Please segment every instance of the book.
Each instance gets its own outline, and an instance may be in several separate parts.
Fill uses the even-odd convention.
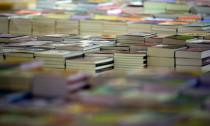
[[[117,42],[121,44],[143,44],[145,43],[145,39],[156,36],[156,33],[139,32],[135,33],[130,33],[122,35],[117,35]]]
[[[163,44],[178,45],[186,45],[186,41],[189,40],[195,39],[193,40],[197,39],[196,38],[192,36],[182,35],[172,35],[174,36],[170,36],[163,38]]]
[[[8,75],[6,72],[1,72],[0,79],[1,83],[0,86],[0,90],[3,91],[4,90],[9,91],[30,91],[32,85],[31,84],[32,74],[31,74],[28,72],[13,71],[11,74],[11,71]]]
[[[79,51],[86,51],[94,49],[98,49],[101,50],[99,49],[100,45],[88,43],[87,44],[83,43],[76,43],[74,44],[57,44],[56,43],[55,48],[59,50],[64,50]]]
[[[206,73],[204,72],[209,72],[210,70],[210,65],[201,66],[197,66],[183,65],[177,65],[176,68],[177,71],[196,71]]]
[[[101,46],[100,48],[102,51],[109,50],[122,51],[129,51],[129,47],[127,46]]]
[[[109,21],[104,21],[103,28],[103,34],[106,35],[113,35],[113,36],[121,34],[126,34],[127,32],[127,24],[125,22],[121,22]]]
[[[84,55],[82,54],[84,53],[76,51],[72,51],[58,50],[47,50],[49,51],[37,52],[36,51],[35,56],[42,57],[46,57],[59,58],[63,58],[61,59],[65,58],[72,57],[80,55]]]
[[[167,3],[166,8],[166,12],[170,12],[181,13],[189,13],[190,12],[191,6],[188,4],[182,3],[178,4],[180,3]]]
[[[134,52],[130,53],[124,52],[118,52],[114,54],[114,70],[129,71],[134,71],[144,69],[146,66],[146,52]]]
[[[186,41],[188,47],[193,48],[210,48],[210,41],[208,40],[200,39],[196,39],[198,40],[190,40]]]
[[[163,43],[163,39],[169,36],[171,35],[169,35],[157,34],[157,36],[146,38],[145,43],[148,44],[146,43],[151,44],[152,44],[156,45],[161,44]]]
[[[202,59],[210,57],[210,49],[208,48],[187,48],[189,49],[180,50],[176,52],[176,57],[179,58],[185,58],[198,59]]]
[[[132,33],[143,32],[152,32],[151,29],[152,29],[152,25],[151,24],[141,23],[137,23],[130,22],[126,23],[128,24],[128,33]]]
[[[210,29],[209,25],[210,26],[208,23],[197,22],[193,22],[195,23],[192,23],[184,25],[178,27],[178,33],[195,33],[193,34],[198,33],[199,33],[202,34],[200,33],[204,34],[204,33],[209,31]]]
[[[149,56],[158,57],[166,57],[171,58],[175,57],[175,52],[182,49],[185,49],[186,47],[178,45],[155,45],[157,46],[148,47],[147,55]]]
[[[147,65],[150,66],[154,66],[158,67],[156,66],[165,67],[175,67],[175,59],[171,57],[172,58],[166,57],[147,57]]]
[[[82,57],[85,54],[82,52],[73,51],[57,50],[50,50],[46,51],[40,52],[35,53],[35,59],[40,60],[44,62],[44,67],[47,68],[60,68],[65,69],[66,67],[66,59],[71,58],[71,59],[74,58]]]
[[[9,18],[11,17],[4,16],[0,16],[0,27],[1,27],[0,31],[1,35],[3,33],[4,34],[8,34],[9,32]]]
[[[152,25],[152,32],[162,34],[166,34],[171,35],[176,34],[178,26],[177,24],[172,24],[174,23],[169,24],[165,24],[157,23],[159,24]]]
[[[191,13],[196,14],[210,14],[209,11],[210,10],[209,7],[201,6],[194,6],[190,9]]]
[[[176,58],[176,65],[180,65],[179,66],[181,65],[186,66],[205,66],[210,64],[210,58],[206,57],[208,58],[199,59],[191,58]]]
[[[56,20],[55,31],[56,34],[79,34],[79,21],[75,20],[63,20],[59,19],[61,20]]]
[[[37,39],[40,41],[51,41],[60,42],[64,41],[65,37],[66,37],[70,36],[66,34],[53,34],[49,35],[39,36]]]
[[[28,35],[32,35],[32,23],[30,18],[13,17],[12,17],[11,17],[9,25],[9,33],[12,34]]]
[[[88,35],[86,34],[93,35],[102,35],[103,33],[104,24],[103,26],[104,21],[98,20],[82,20],[80,23],[80,33],[83,35]]]
[[[149,1],[145,1],[144,4],[144,12],[147,13],[162,13],[166,12],[166,9],[167,3],[165,2]]]
[[[37,36],[45,35],[54,34],[55,32],[55,19],[43,18],[44,17],[40,17],[32,19],[32,26],[33,30],[32,35]]]
[[[22,35],[18,35],[4,34],[0,34],[0,42],[5,43],[19,42],[21,41],[19,40],[25,39],[26,37],[26,39],[30,37],[28,36]]]
[[[78,59],[71,59],[66,61],[67,70],[68,69],[72,69],[79,70],[81,71],[94,73],[103,72],[107,70],[113,69],[114,63],[113,65],[114,61],[113,57],[92,57],[88,56],[90,57],[86,57]]]

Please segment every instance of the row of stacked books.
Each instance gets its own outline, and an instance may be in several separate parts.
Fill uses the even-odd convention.
[[[209,36],[178,35],[171,35],[163,36],[155,33],[143,32],[134,33],[118,35],[116,38],[112,38],[105,36],[85,36],[61,34],[57,34],[35,37],[5,34],[1,34],[0,41],[1,39],[1,62],[25,61],[38,60],[44,62],[44,67],[48,68],[61,70],[70,69],[75,69],[83,71],[96,73],[114,69],[118,71],[130,71],[141,70],[147,68],[153,69],[156,68],[161,68],[173,70],[186,70],[207,72],[210,71],[210,65],[209,58],[210,56],[209,49],[210,51]]]
[[[178,14],[174,13],[170,14],[140,14],[136,16],[129,15],[125,16],[117,15],[119,16],[102,15],[94,14],[88,18],[83,19],[82,17],[75,19],[72,13],[57,14],[54,12],[45,13],[41,11],[32,11],[20,12],[22,11],[14,13],[7,14],[5,13],[0,15],[0,27],[1,25],[0,33],[20,34],[38,36],[46,35],[51,34],[70,34],[93,35],[116,35],[135,32],[152,32],[164,34],[185,34],[183,33],[190,34],[209,34],[209,20],[208,15],[200,16],[202,15],[186,14]]]
[[[100,51],[100,46],[109,46],[114,44],[116,42],[112,39],[108,38],[103,38],[99,36],[83,36],[58,34],[52,35],[41,36],[37,38],[35,37],[5,34],[1,34],[1,54],[2,58],[1,63],[7,62],[26,61],[30,61],[34,60],[39,61],[43,61],[45,68],[60,70],[71,69],[77,69],[83,71],[96,73],[105,71],[113,69],[114,64],[113,63],[114,60],[112,55],[103,56],[103,57],[88,56],[88,54]]]
[[[25,63],[22,63],[10,66],[0,65],[0,80],[0,95],[1,99],[0,108],[0,125],[10,125],[21,126],[25,125],[30,126],[38,125],[43,126],[69,126],[67,125],[80,126],[137,126],[163,125],[172,126],[190,126],[194,125],[205,126],[209,124],[210,119],[209,112],[210,104],[209,73],[202,74],[186,72],[174,72],[146,71],[143,73],[109,73],[97,76],[93,76],[75,71],[63,72],[57,72],[41,70],[36,67],[32,67],[27,69],[24,67],[20,68],[20,65]]]
[[[187,13],[204,14],[209,14],[209,13],[210,7],[209,9],[210,4],[209,1],[205,0],[198,1],[190,0],[192,1],[180,0],[171,0],[173,1],[165,0],[149,0],[145,2],[144,3],[144,11],[148,13]]]

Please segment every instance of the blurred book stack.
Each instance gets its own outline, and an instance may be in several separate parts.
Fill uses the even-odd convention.
[[[124,34],[128,33],[127,24],[126,22],[119,22],[109,21],[105,21],[103,25],[103,34],[106,35],[113,35],[113,36],[117,35]]]
[[[69,43],[65,44],[56,44],[55,47],[56,49],[61,50],[77,51],[79,51],[85,53],[96,52],[100,50],[99,45],[88,43],[81,43],[77,42],[79,43],[67,44]],[[87,41],[91,42],[88,40],[87,40]]]
[[[30,36],[20,35],[4,34],[0,34],[0,43],[3,43],[7,45],[8,44],[14,43],[12,44],[16,43],[19,43],[27,41],[32,39]]]
[[[145,45],[145,40],[151,37],[153,37],[157,35],[154,33],[138,32],[140,33],[130,33],[122,35],[118,35],[117,38],[117,42],[118,44],[123,46],[124,44],[125,46],[128,45],[126,46],[131,45]]]
[[[196,22],[194,23],[181,26],[179,26],[178,30],[178,34],[187,33],[194,33],[195,34],[196,33],[205,34],[209,32],[210,30],[209,28],[210,24],[206,23],[201,23],[203,22],[198,23],[200,22]]]
[[[36,60],[40,60],[44,62],[44,66],[45,68],[60,69],[65,69],[66,67],[66,63],[65,63],[68,58],[82,57],[83,55],[83,53],[81,52],[68,51],[60,50],[47,50],[49,51],[37,52],[35,54],[35,58]]]
[[[15,51],[5,53],[5,61],[9,62],[24,61],[33,61],[35,57],[34,55],[35,51],[36,50],[16,50],[18,51],[13,50]]]
[[[0,16],[0,24],[1,30],[0,28],[0,33],[4,33],[5,34],[9,33],[9,18],[11,17],[7,16]]]
[[[82,20],[80,23],[80,34],[83,35],[102,35],[103,33],[104,25],[104,21],[96,20]]]
[[[144,4],[144,12],[147,13],[162,13],[166,12],[166,8],[167,4],[166,2],[150,1],[145,1]]]
[[[46,18],[42,17],[38,17],[33,19],[32,20],[32,27],[33,31],[32,35],[37,36],[45,35],[54,34],[55,32],[55,20],[53,19]]]
[[[28,35],[31,35],[32,33],[32,23],[31,19],[27,18],[19,17],[11,17],[9,27],[9,33],[12,34]]]
[[[143,32],[151,32],[152,28],[152,24],[142,23],[140,23],[128,22],[128,33],[132,33]]]
[[[66,61],[66,68],[72,70],[77,70],[90,73],[98,73],[110,70],[112,70],[114,66],[114,61],[113,57],[102,56],[100,57],[91,56],[87,56],[83,58],[73,59],[71,59]]]
[[[147,56],[147,62],[148,68],[152,68],[151,69],[155,67],[158,67],[166,69],[174,70],[175,66],[175,52],[181,49],[187,48],[186,47],[175,45],[155,45],[157,46],[148,47]]]
[[[0,62],[3,62],[5,60],[4,57],[4,53],[2,52],[0,52]]]
[[[114,69],[117,71],[135,71],[140,70],[145,68],[147,63],[146,62],[146,53],[136,52],[131,53],[123,52],[125,53],[121,52],[119,52],[114,54]]]
[[[171,36],[170,36],[163,38],[163,43],[162,41],[163,44],[174,45],[181,45],[185,46],[187,41],[188,39],[188,41],[194,39],[195,41],[196,37],[191,36],[187,35],[189,36],[185,35],[173,35]]]
[[[182,50],[177,51],[176,54],[176,70],[191,71],[197,71],[206,72],[210,71],[210,59],[209,61],[210,53],[210,49],[208,48],[200,48],[196,47],[198,48],[190,48]]]
[[[167,3],[166,10],[166,12],[171,13],[181,13],[181,14],[185,13],[189,13],[191,8],[191,5],[183,3]]]
[[[55,29],[56,29],[55,33],[58,34],[79,34],[79,21],[75,20],[65,20],[59,19],[61,20],[56,20],[56,22]]]
[[[36,39],[42,41],[50,41],[59,42],[63,42],[65,39],[66,38],[70,35],[66,34],[49,34],[51,35],[46,35],[40,36]]]
[[[164,25],[156,24],[158,25],[153,25],[152,28],[152,32],[165,35],[173,35],[177,33],[177,31],[178,25]]]

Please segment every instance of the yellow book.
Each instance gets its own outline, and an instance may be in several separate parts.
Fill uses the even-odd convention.
[[[46,15],[47,18],[60,19],[68,19],[72,16],[68,14],[59,14],[51,13]]]
[[[117,16],[113,16],[101,15],[96,15],[92,18],[98,20],[108,20],[117,21],[118,19],[118,17]]]
[[[26,61],[30,61],[34,60],[34,58],[24,57],[15,57],[10,56],[6,57],[6,60],[4,61],[9,62],[13,62]]]

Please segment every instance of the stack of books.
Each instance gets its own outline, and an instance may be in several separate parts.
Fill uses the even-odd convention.
[[[36,60],[40,60],[44,62],[44,67],[47,68],[64,69],[65,69],[65,66],[66,62],[65,64],[66,59],[70,58],[81,57],[83,56],[83,53],[81,52],[70,51],[58,50],[47,50],[49,51],[37,52],[35,54],[35,58]]]
[[[202,15],[210,14],[210,8],[207,6],[206,6],[194,6],[190,9],[191,13],[196,14],[204,14]],[[210,1],[208,1],[204,1],[205,3],[205,5],[208,4],[206,3]]]
[[[126,25],[128,25],[128,33],[132,33],[143,32],[152,32],[152,24],[148,24],[144,23],[146,24],[142,23],[130,23],[130,22]]]
[[[63,20],[59,19],[61,20],[56,20],[56,22],[55,29],[56,29],[55,33],[58,34],[79,34],[79,21],[75,20]]]
[[[28,36],[22,35],[18,35],[4,34],[0,34],[0,43],[6,43],[4,44],[15,43],[19,43],[23,42],[27,40],[28,40],[32,39]]]
[[[166,10],[166,12],[171,13],[181,13],[181,14],[185,13],[189,13],[191,8],[192,7],[188,4],[184,3],[167,3]]]
[[[197,33],[204,34],[210,31],[210,24],[209,23],[195,22],[190,24],[179,26],[178,29],[178,34],[187,33],[195,33],[193,34]]]
[[[103,34],[104,24],[103,26],[104,22],[105,21],[90,20],[82,20],[80,23],[80,34],[83,35],[101,35]]]
[[[114,61],[113,57],[106,57],[108,56],[102,57],[104,56],[99,57],[91,56],[87,56],[87,57],[76,59],[71,59],[66,61],[66,67],[68,71],[68,69],[71,70],[77,70],[90,73],[97,73],[104,72],[110,70],[112,70],[114,66]]]
[[[146,67],[146,53],[140,53],[136,52],[134,53],[118,52],[120,53],[115,53],[114,56],[114,69],[118,71],[135,71],[143,69]]]
[[[37,40],[44,41],[52,41],[59,42],[63,42],[65,38],[69,36],[68,34],[50,34],[52,35],[48,35],[38,36]]]
[[[5,34],[9,33],[9,21],[10,17],[6,16],[0,16],[0,25],[1,29],[0,27],[0,33],[4,33]]]
[[[32,24],[31,19],[27,18],[15,17],[11,17],[10,22],[9,29],[9,33],[12,34],[16,34],[27,35],[31,35],[32,33]]]
[[[56,0],[37,0],[37,1],[36,5],[38,9],[54,9],[56,6]]]
[[[113,35],[113,36],[117,35],[124,34],[128,33],[127,27],[127,23],[125,22],[120,22],[108,21],[104,21],[103,34],[106,35]]]
[[[145,41],[145,45],[149,45],[154,46],[155,45],[162,44],[163,43],[163,39],[171,35],[167,35],[157,34],[157,36],[147,38]]]
[[[39,17],[32,19],[32,27],[33,31],[32,35],[37,36],[45,35],[54,34],[55,32],[55,19],[44,18],[42,17]]]
[[[194,39],[196,40],[192,39],[194,40],[187,40],[186,43],[188,47],[199,48],[210,48],[210,40],[202,39]]]
[[[86,43],[75,43],[71,44],[65,43],[63,44],[54,44],[56,49],[61,50],[77,51],[84,52],[84,53],[95,52],[100,51],[100,45],[99,45],[88,43],[84,44]],[[87,41],[89,41],[88,39]]]
[[[186,45],[186,41],[188,40],[188,41],[193,39],[193,40],[197,39],[195,37],[187,35],[174,35],[170,36],[163,38],[163,44],[174,45]]]
[[[100,47],[101,51],[125,51],[129,52],[130,49],[129,46],[102,46]]]
[[[191,71],[197,71],[206,72],[210,71],[210,49],[208,48],[200,48],[196,47],[198,48],[190,48],[182,50],[177,51],[176,54],[176,70]]]
[[[173,35],[177,33],[178,25],[172,25],[174,24],[168,25],[156,24],[158,25],[153,25],[152,28],[152,32],[161,34],[166,35],[164,34],[169,35]]]
[[[120,45],[143,45],[145,44],[145,40],[151,37],[153,37],[157,35],[154,33],[140,32],[138,33],[130,33],[122,35],[117,35],[117,43]]]
[[[157,46],[148,47],[147,56],[147,62],[148,68],[158,67],[159,68],[164,68],[168,69],[169,68],[170,70],[174,70],[175,66],[175,52],[181,49],[185,49],[186,47],[175,45],[155,45]]]
[[[6,53],[5,54],[5,61],[11,62],[22,61],[30,61],[34,60],[35,56],[34,57],[35,50],[16,50],[18,51],[14,51]]]
[[[153,1],[147,1],[145,2],[144,3],[144,12],[147,13],[162,13],[166,12],[166,8],[167,4],[166,2],[161,2],[155,1],[157,2]]]
[[[0,62],[3,62],[5,60],[4,57],[4,53],[2,52],[0,52]]]

